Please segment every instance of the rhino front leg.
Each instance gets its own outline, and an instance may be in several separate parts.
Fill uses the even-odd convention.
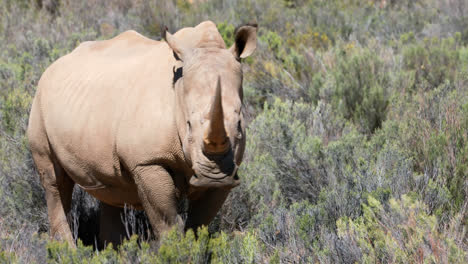
[[[160,238],[162,234],[169,230],[174,224],[181,223],[181,220],[177,213],[177,190],[171,176],[163,167],[154,165],[152,166],[141,166],[136,170],[135,181],[138,190],[138,194],[142,203],[144,209],[149,219],[154,231],[156,237]]]
[[[209,189],[200,196],[195,200],[190,200],[189,205],[188,217],[186,222],[185,229],[193,229],[195,232],[199,226],[208,225],[213,219],[216,215],[219,210],[227,197],[231,189]]]
[[[33,153],[33,155],[42,184],[45,190],[45,194],[47,205],[50,228],[50,234],[52,238],[67,240],[70,246],[74,247],[75,243],[71,233],[70,227],[68,223],[66,215],[70,210],[74,183],[65,172],[63,168],[57,162],[53,162],[49,155]]]

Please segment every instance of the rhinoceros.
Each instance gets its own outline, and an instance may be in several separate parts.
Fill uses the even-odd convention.
[[[73,188],[75,184],[105,204],[116,207],[130,206],[146,212],[157,238],[173,226],[182,222],[177,212],[177,202],[185,198],[189,201],[185,228],[195,228],[209,223],[218,212],[231,189],[240,183],[237,172],[242,160],[246,142],[243,97],[241,59],[251,55],[256,48],[257,24],[247,24],[236,29],[233,44],[228,50],[213,21],[206,21],[194,27],[184,28],[173,34],[165,32],[165,41],[151,40],[134,31],[127,31],[109,40],[83,42],[72,52],[56,60],[42,75],[32,105],[27,133],[32,156],[45,191],[51,236],[74,244],[66,216],[70,209]]]

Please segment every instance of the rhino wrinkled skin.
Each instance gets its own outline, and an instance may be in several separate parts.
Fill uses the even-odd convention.
[[[157,237],[177,223],[181,226],[181,219],[177,212],[177,202],[185,196],[189,201],[188,216],[185,225],[186,229],[208,224],[217,213],[231,189],[239,184],[237,170],[242,160],[245,144],[245,124],[243,115],[241,59],[251,55],[256,47],[257,25],[245,25],[236,30],[234,45],[228,49],[213,22],[206,21],[193,28],[183,28],[173,35],[166,31],[166,41],[155,41],[147,38],[134,31],[127,31],[109,40],[84,42],[73,51],[54,62],[42,75],[32,106],[27,134],[32,155],[44,189],[47,203],[51,236],[74,244],[66,216],[70,209],[73,188],[75,184],[107,205],[118,207],[128,205],[146,212]]]

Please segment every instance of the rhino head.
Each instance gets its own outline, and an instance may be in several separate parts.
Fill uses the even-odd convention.
[[[186,160],[192,170],[188,180],[191,189],[222,188],[232,188],[238,185],[240,181],[237,175],[237,170],[242,160],[246,141],[244,116],[241,59],[251,55],[256,47],[257,25],[248,25],[240,27],[236,30],[234,44],[228,50],[213,22],[205,22],[195,27],[182,30],[173,35],[166,31],[166,41],[173,51],[175,56],[181,62],[182,77],[175,82],[176,106],[176,115],[178,131]]]

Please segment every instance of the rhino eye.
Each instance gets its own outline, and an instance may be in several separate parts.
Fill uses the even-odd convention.
[[[190,135],[191,133],[191,125],[190,121],[187,121],[187,130]]]
[[[236,138],[238,139],[242,139],[242,130],[241,121],[239,120],[237,124],[237,134]]]

